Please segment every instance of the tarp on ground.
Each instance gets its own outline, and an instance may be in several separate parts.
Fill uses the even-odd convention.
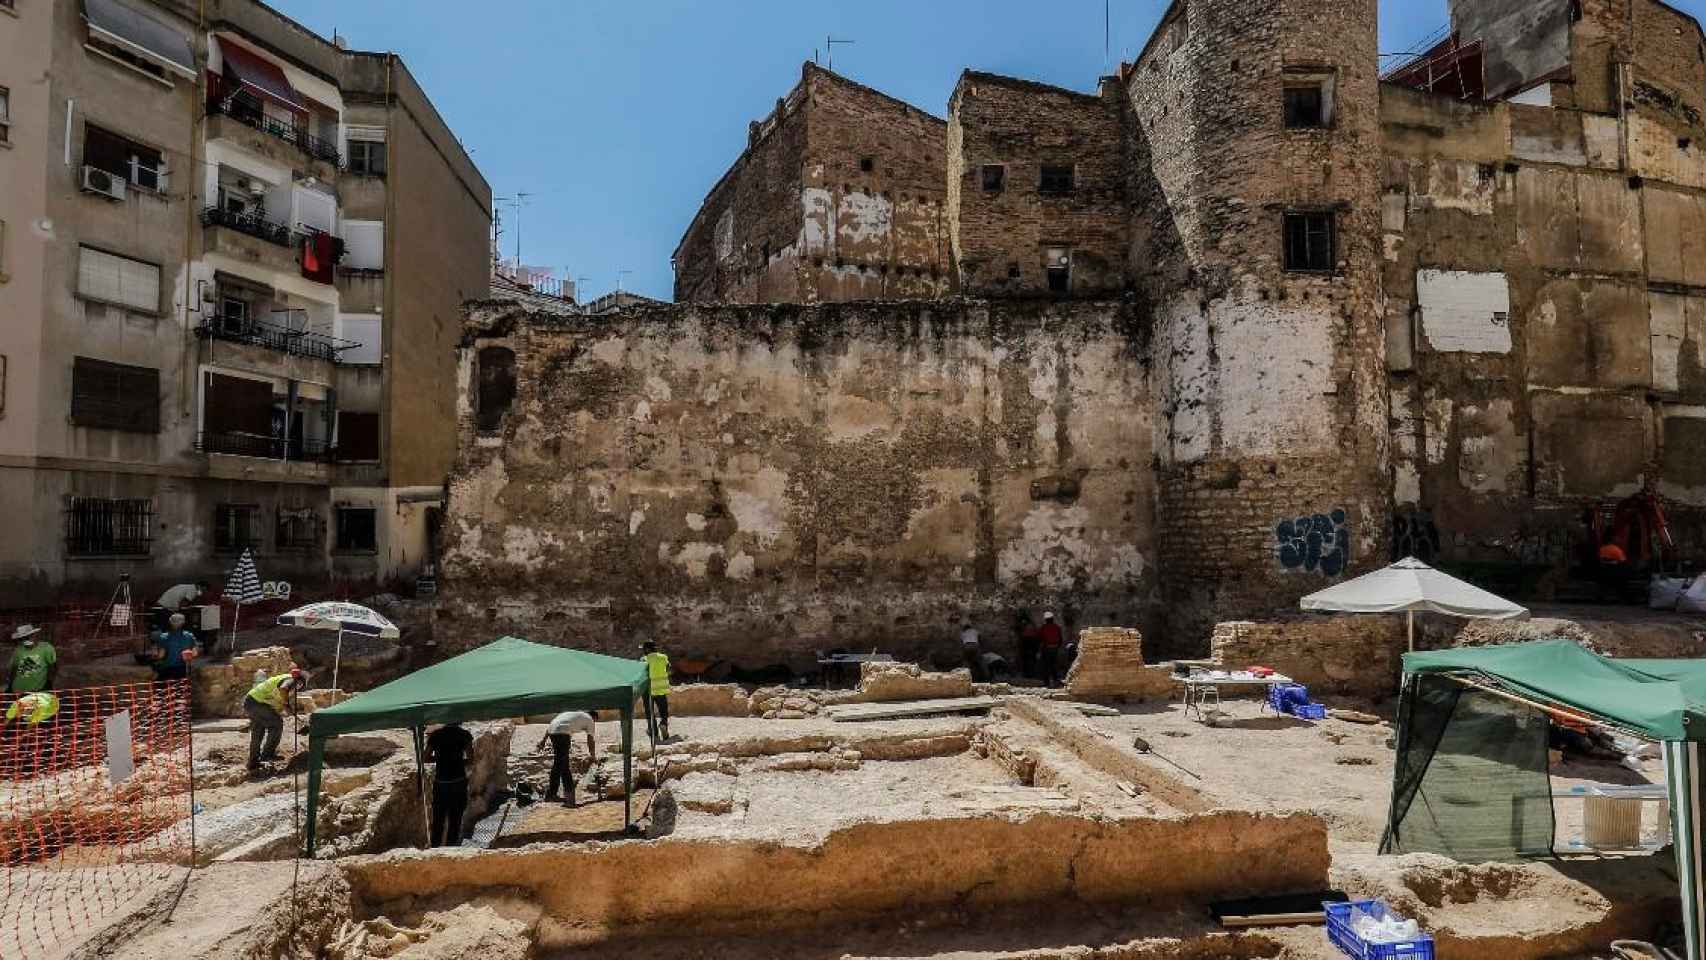
[[[630,793],[633,704],[637,698],[644,702],[649,680],[645,662],[539,644],[515,637],[504,637],[480,648],[410,674],[341,703],[314,713],[310,724],[309,805],[305,846],[312,856],[325,740],[339,735],[401,728],[419,731],[428,725],[502,719],[572,710],[620,710],[623,721],[624,775]]]

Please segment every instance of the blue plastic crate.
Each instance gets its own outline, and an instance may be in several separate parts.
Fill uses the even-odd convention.
[[[1363,941],[1353,930],[1350,919],[1358,909],[1379,919],[1398,916],[1379,900],[1364,900],[1339,903],[1323,903],[1329,940],[1344,953],[1355,960],[1391,960],[1396,957],[1405,960],[1434,960],[1434,942],[1432,937],[1425,934],[1415,940],[1381,944],[1373,944]]]
[[[1328,712],[1323,704],[1316,703],[1307,703],[1294,706],[1293,715],[1298,718],[1308,720],[1325,720]]]

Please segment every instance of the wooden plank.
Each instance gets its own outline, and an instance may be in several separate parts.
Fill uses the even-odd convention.
[[[1314,912],[1247,916],[1225,916],[1220,919],[1221,925],[1228,928],[1243,928],[1263,926],[1322,925],[1327,922],[1323,911]]]
[[[860,703],[831,706],[825,711],[829,718],[838,722],[855,722],[922,717],[947,714],[987,711],[1001,703],[996,697],[973,697],[887,703]]]

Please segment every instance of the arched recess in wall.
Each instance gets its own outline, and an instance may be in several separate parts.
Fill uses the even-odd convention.
[[[493,434],[498,432],[515,396],[516,388],[515,355],[512,349],[500,346],[486,346],[478,352],[478,402],[476,415],[477,431],[483,434]]]

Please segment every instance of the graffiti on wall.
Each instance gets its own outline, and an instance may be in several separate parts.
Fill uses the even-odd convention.
[[[1276,526],[1277,553],[1280,564],[1286,569],[1321,574],[1331,577],[1339,575],[1348,567],[1350,548],[1350,531],[1344,509],[1335,509],[1329,514],[1306,515],[1282,520]]]

